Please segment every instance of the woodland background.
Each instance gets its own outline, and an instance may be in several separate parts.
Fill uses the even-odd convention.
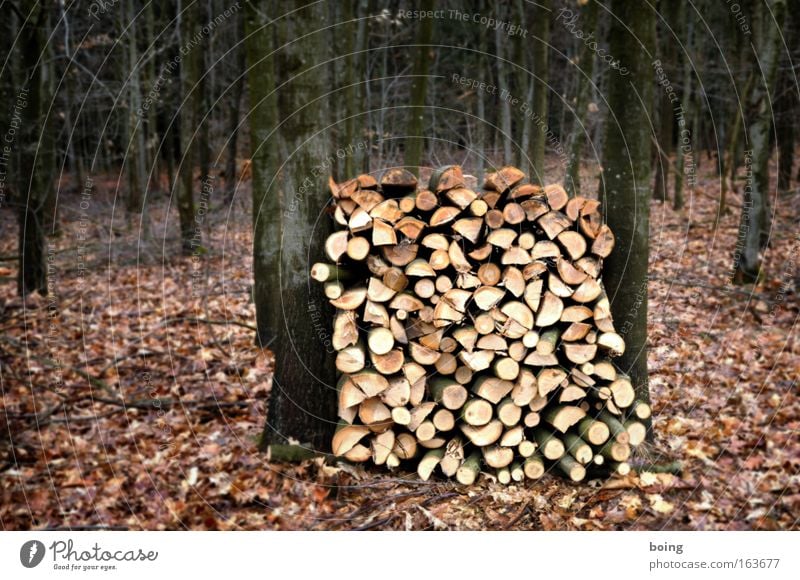
[[[477,2],[273,2],[106,0],[3,1],[0,5],[0,224],[0,520],[3,528],[264,529],[795,529],[800,515],[798,288],[800,169],[794,159],[800,87],[797,82],[800,22],[791,2],[771,0]],[[329,196],[324,181],[400,165],[432,167],[457,162],[475,176],[507,163],[519,164],[534,178],[602,199],[603,167],[635,165],[650,224],[641,253],[646,265],[629,296],[646,302],[649,388],[654,410],[652,454],[662,462],[680,462],[676,473],[645,473],[575,486],[549,475],[537,485],[500,486],[486,477],[469,490],[443,481],[418,482],[411,473],[370,471],[320,458],[294,464],[272,462],[258,450],[267,417],[274,365],[298,331],[318,348],[326,329],[314,324],[302,287],[275,286],[275,272],[306,272],[311,262],[271,265],[253,246],[286,243],[276,232],[315,232],[300,245],[308,252],[325,227],[313,228]],[[292,329],[265,326],[264,315],[281,295]],[[605,146],[621,124],[641,147],[626,152]],[[641,98],[625,107],[633,85]]]

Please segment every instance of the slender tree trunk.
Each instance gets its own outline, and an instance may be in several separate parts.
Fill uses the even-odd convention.
[[[0,66],[0,101],[6,105],[0,108],[0,136],[5,141],[0,148],[0,209],[7,207],[15,201],[15,191],[19,183],[18,137],[11,136],[11,130],[12,122],[18,123],[19,107],[17,102],[19,89],[17,73],[21,72],[17,67],[19,56],[15,51],[15,40],[17,36],[17,14],[11,11],[6,17],[0,20],[0,54],[7,55],[8,60],[4,66]]]
[[[370,96],[369,88],[370,83],[364,82],[368,68],[369,54],[369,37],[367,28],[369,11],[368,0],[360,0],[357,12],[359,19],[357,30],[356,44],[359,52],[356,62],[357,66],[357,80],[361,82],[357,93],[362,106],[362,111],[369,110]],[[366,144],[365,151],[356,153],[356,166],[361,172],[370,173],[370,164],[371,138],[362,132]],[[370,113],[359,117],[362,126],[370,127]]]
[[[488,120],[486,117],[486,96],[485,91],[476,91],[476,112],[477,118],[476,138],[477,142],[476,153],[476,175],[478,183],[482,184],[484,180],[486,156],[487,156],[488,134],[487,128]],[[481,34],[479,40],[479,53],[477,56],[477,70],[482,71],[488,71],[490,67],[488,61],[488,39],[486,34]]]
[[[405,148],[405,164],[410,171],[418,175],[424,151],[425,139],[423,135],[427,89],[427,81],[430,59],[430,46],[433,36],[433,18],[426,18],[419,24],[418,35],[416,40],[415,59],[413,69],[413,77],[411,89],[410,118]],[[422,0],[421,9],[425,11],[433,10],[434,0]]]
[[[14,104],[14,114],[21,116],[19,141],[20,161],[18,184],[20,203],[18,216],[19,226],[20,269],[18,275],[18,293],[23,296],[35,290],[47,295],[47,270],[45,260],[45,233],[44,204],[50,188],[49,169],[44,167],[39,142],[45,131],[44,120],[48,109],[46,77],[43,71],[46,59],[47,21],[45,2],[38,2],[31,7],[27,19],[20,23],[19,35],[21,64],[21,85]]]
[[[682,24],[686,31],[686,53],[683,57],[683,88],[681,96],[681,110],[677,120],[678,130],[676,160],[676,167],[674,185],[673,208],[677,210],[683,207],[684,193],[684,182],[687,156],[690,162],[695,163],[693,150],[696,145],[693,118],[694,109],[693,104],[693,89],[692,60],[694,53],[694,14],[683,5],[682,10],[683,20]],[[691,166],[690,171],[696,171]]]
[[[125,0],[126,16],[122,24],[128,27],[127,34],[127,48],[128,64],[127,73],[129,77],[128,86],[128,126],[131,133],[128,146],[128,157],[125,161],[127,167],[128,185],[127,207],[128,211],[134,214],[139,214],[142,210],[143,190],[147,181],[146,168],[146,158],[145,129],[141,115],[142,111],[141,81],[137,41],[137,21],[134,0]]]
[[[763,75],[763,82],[759,81],[753,86],[751,109],[755,112],[747,128],[752,159],[752,181],[744,187],[744,198],[736,249],[734,253],[734,262],[736,266],[735,282],[740,284],[757,282],[761,272],[761,253],[767,234],[768,211],[766,211],[769,186],[768,164],[772,146],[770,135],[773,112],[770,95],[774,93],[781,46],[781,31],[786,12],[786,0],[766,0],[769,7],[768,13],[763,5],[758,6],[761,16],[758,30],[758,48],[757,55]]]
[[[73,175],[77,189],[83,188],[84,178],[84,169],[82,156],[78,152],[74,142],[78,133],[75,128],[72,118],[73,106],[75,102],[74,93],[74,87],[76,70],[71,65],[73,57],[72,50],[71,27],[69,15],[65,9],[64,0],[59,0],[60,23],[63,28],[63,48],[66,64],[63,81],[64,85],[64,123],[67,130],[68,139],[66,152],[69,170]]]
[[[500,28],[495,28],[495,46],[498,84],[500,102],[499,105],[500,112],[501,138],[503,146],[503,158],[501,164],[507,164],[511,162],[513,158],[513,142],[511,108],[510,101],[508,73],[508,64],[504,61],[507,57],[505,50],[506,35]],[[503,15],[498,13],[497,19],[502,21]]]
[[[343,82],[345,86],[343,93],[344,105],[344,136],[342,145],[346,147],[355,146],[356,136],[356,117],[362,110],[361,103],[358,98],[357,75],[359,57],[354,53],[356,49],[357,31],[356,13],[358,7],[355,2],[349,1],[341,4],[343,12],[343,50],[345,55]],[[349,179],[355,176],[356,170],[360,165],[355,153],[346,155],[343,161],[343,174],[339,177]]]
[[[648,4],[621,0],[612,0],[611,11],[614,15],[610,28],[610,54],[619,55],[620,65],[631,72],[623,79],[612,79],[607,90],[609,111],[606,127],[601,187],[606,219],[616,238],[616,249],[605,261],[603,278],[611,301],[613,317],[626,342],[625,354],[616,360],[621,369],[628,373],[640,400],[649,401],[647,362],[647,307],[649,239],[649,210],[651,175],[650,134],[647,108],[653,104],[653,75],[651,65],[655,47],[655,14]]]
[[[212,142],[212,125],[216,126],[216,113],[221,108],[212,106],[216,99],[216,72],[219,67],[213,65],[216,59],[215,52],[215,35],[211,33],[204,37],[204,44],[200,58],[201,68],[199,82],[200,95],[197,115],[200,120],[200,132],[201,138],[199,158],[200,173],[204,195],[207,199],[213,192],[216,177],[212,173],[212,149],[217,152],[216,143]],[[214,14],[214,0],[206,0],[206,7],[201,11],[203,24],[210,21]]]
[[[227,205],[232,202],[237,183],[237,151],[240,119],[239,112],[244,91],[245,79],[242,77],[235,80],[235,85],[231,90],[231,105],[228,111],[228,136],[225,175],[226,199]],[[236,17],[235,56],[237,70],[243,73],[246,69],[245,49],[240,43],[241,39],[242,21],[238,12]]]
[[[658,156],[656,165],[653,198],[665,203],[668,198],[667,191],[670,169],[670,162],[672,150],[674,117],[673,112],[674,103],[670,93],[665,90],[660,90],[658,99],[659,103]],[[659,5],[659,11],[666,22],[660,29],[663,35],[658,41],[659,56],[667,79],[675,78],[677,71],[676,60],[676,53],[677,39],[673,36],[678,20],[675,15],[682,16],[683,5],[669,0],[660,0]]]
[[[529,155],[531,166],[529,174],[532,182],[544,183],[545,177],[545,158],[546,134],[549,129],[548,118],[548,64],[551,6],[551,0],[541,0],[534,8],[533,40],[531,39],[533,54],[532,58],[534,74],[533,85],[533,115],[535,123],[532,132]]]
[[[266,15],[281,14],[277,2],[248,2],[248,52],[251,106],[259,113],[252,120],[254,156],[254,221],[255,296],[259,343],[272,349],[275,355],[274,374],[262,444],[273,448],[295,442],[318,449],[328,449],[335,422],[336,395],[334,370],[328,323],[332,316],[328,303],[318,285],[309,283],[308,271],[330,230],[330,220],[325,216],[327,175],[317,169],[330,153],[330,138],[321,130],[329,124],[327,93],[330,84],[324,68],[315,66],[328,58],[330,48],[324,30],[327,23],[325,6],[296,0],[293,18],[280,24],[278,46],[283,46],[277,71],[269,58],[272,26],[264,27]],[[270,134],[274,111],[269,95],[278,78],[286,83],[281,89],[277,108],[280,120],[280,181],[277,187],[270,183],[279,163],[272,153],[262,153],[258,148],[276,149],[274,134]],[[294,40],[284,43],[283,38]]]
[[[180,145],[183,155],[179,168],[178,204],[182,250],[185,256],[191,254],[194,244],[200,243],[195,236],[194,168],[197,157],[197,145],[193,137],[197,127],[197,113],[200,96],[197,85],[201,47],[187,45],[195,38],[200,8],[199,1],[189,5],[180,15],[180,45],[182,49],[186,46],[186,52],[180,64],[180,72],[181,88],[179,101],[183,103],[179,118]]]
[[[564,180],[566,189],[571,196],[580,195],[580,171],[582,154],[586,139],[586,124],[588,113],[589,97],[591,93],[594,64],[594,52],[584,43],[582,47],[576,69],[577,87],[575,102],[575,115],[570,143],[569,156]],[[582,7],[580,21],[582,30],[597,30],[597,2],[591,0]]]
[[[58,114],[53,105],[56,100],[57,81],[55,66],[57,55],[50,34],[53,28],[53,20],[56,15],[51,4],[45,3],[43,7],[45,14],[42,26],[45,34],[43,41],[44,47],[40,59],[42,70],[42,78],[40,103],[43,108],[40,113],[41,119],[41,132],[38,137],[37,148],[37,179],[41,179],[44,185],[42,190],[43,200],[43,215],[46,236],[59,236],[61,231],[58,207],[58,181],[57,152]]]
[[[175,165],[176,152],[179,150],[179,132],[174,122],[164,131],[163,156],[166,168],[167,186],[168,191],[173,192],[178,186]]]
[[[751,99],[751,95],[755,80],[755,75],[751,72],[735,105],[734,120],[729,136],[729,141],[727,146],[725,167],[722,173],[722,189],[714,227],[718,226],[720,220],[727,210],[727,191],[730,189],[735,191],[736,187],[735,183],[738,164],[738,155],[740,139],[743,133],[743,117],[744,111]]]
[[[145,188],[149,191],[162,191],[161,172],[162,168],[158,148],[159,141],[158,134],[158,108],[155,102],[151,102],[144,113],[143,121],[145,130],[145,154],[148,182]],[[158,66],[160,59],[156,47],[150,47],[151,52],[145,66],[145,86],[150,87],[156,82]],[[145,7],[145,20],[146,38],[154,39],[156,34],[155,9],[155,2],[148,2]],[[164,147],[165,143],[163,140],[159,146]]]
[[[211,91],[213,90],[213,79],[209,77],[213,71],[209,64],[209,55],[213,54],[211,44],[215,35],[209,34],[203,38],[204,46],[198,46],[198,64],[196,94],[193,102],[197,104],[194,114],[198,124],[197,131],[199,138],[195,145],[197,152],[201,185],[204,189],[211,178],[210,160],[211,152],[210,126],[213,119]],[[198,1],[200,20],[201,24],[207,22],[209,12],[207,4],[204,8],[203,3]]]
[[[797,89],[793,84],[791,75],[787,73],[780,76],[778,91],[778,95],[775,101],[776,115],[776,125],[775,130],[778,149],[778,192],[786,192],[791,189],[792,173],[795,142],[795,119],[797,112]],[[787,66],[791,66],[791,62],[787,62]]]
[[[521,35],[516,35],[514,38],[516,90],[515,96],[529,104],[532,86],[527,47],[528,40]],[[519,139],[516,164],[520,167],[527,166],[525,157],[530,145],[530,132],[531,124],[529,115],[517,115],[517,134]],[[526,27],[526,13],[524,0],[516,0],[515,5],[516,15],[519,26]]]

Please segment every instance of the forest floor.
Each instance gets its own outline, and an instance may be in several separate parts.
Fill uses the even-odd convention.
[[[540,482],[503,486],[484,477],[468,489],[439,479],[421,483],[411,473],[388,473],[313,459],[299,465],[272,464],[256,450],[270,384],[270,357],[253,346],[254,309],[248,295],[251,275],[249,214],[244,201],[205,214],[206,246],[187,259],[179,257],[175,215],[165,228],[166,200],[155,201],[146,238],[127,223],[100,181],[83,215],[78,191],[60,200],[64,229],[48,248],[51,293],[21,301],[16,295],[16,235],[0,240],[0,417],[0,523],[2,529],[124,528],[130,529],[797,529],[800,516],[800,344],[798,340],[800,228],[797,223],[798,191],[780,197],[766,261],[766,277],[756,288],[729,284],[741,199],[735,194],[718,230],[712,229],[720,185],[706,177],[681,212],[652,202],[649,296],[651,389],[654,406],[655,449],[682,463],[681,475],[645,473],[574,485],[548,473]],[[0,212],[0,226],[6,233],[16,232],[12,212]]]

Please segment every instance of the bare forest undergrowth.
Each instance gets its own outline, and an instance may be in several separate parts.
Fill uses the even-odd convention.
[[[797,529],[800,515],[800,428],[798,316],[799,229],[791,214],[800,202],[798,191],[780,197],[766,260],[766,279],[754,289],[729,284],[742,198],[735,193],[717,231],[713,229],[720,184],[708,176],[713,162],[705,161],[699,186],[683,211],[652,202],[649,359],[655,420],[655,452],[683,463],[682,475],[645,473],[575,486],[549,474],[537,483],[504,486],[483,478],[469,489],[444,481],[418,482],[414,473],[370,471],[317,459],[298,465],[271,464],[256,449],[270,383],[270,357],[253,346],[254,307],[249,298],[251,275],[249,202],[241,201],[206,214],[202,227],[206,240],[193,257],[180,258],[176,218],[172,215],[165,232],[166,199],[156,200],[145,238],[105,196],[106,184],[98,183],[86,217],[81,217],[79,194],[67,194],[60,201],[64,231],[48,245],[50,296],[31,296],[24,304],[16,295],[15,235],[3,236],[0,267],[0,521],[4,530],[37,528],[234,529]],[[8,210],[0,215],[3,231],[16,232],[14,216]]]

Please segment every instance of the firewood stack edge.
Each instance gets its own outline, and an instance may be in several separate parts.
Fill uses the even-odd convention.
[[[539,478],[551,468],[573,481],[582,481],[591,467],[625,475],[632,447],[644,441],[650,406],[637,400],[631,382],[610,360],[625,351],[625,341],[615,330],[601,276],[603,260],[614,250],[614,233],[603,223],[598,201],[581,197],[569,198],[562,186],[527,184],[524,172],[510,165],[487,175],[481,191],[459,166],[446,166],[432,173],[427,189],[418,188],[416,176],[401,168],[389,169],[379,181],[367,174],[339,184],[329,180],[337,229],[325,242],[326,261],[314,264],[310,276],[321,284],[335,310],[332,340],[336,355],[339,427],[332,441],[333,455],[392,468],[413,466],[424,481],[436,471],[469,485],[484,471],[503,483]]]

